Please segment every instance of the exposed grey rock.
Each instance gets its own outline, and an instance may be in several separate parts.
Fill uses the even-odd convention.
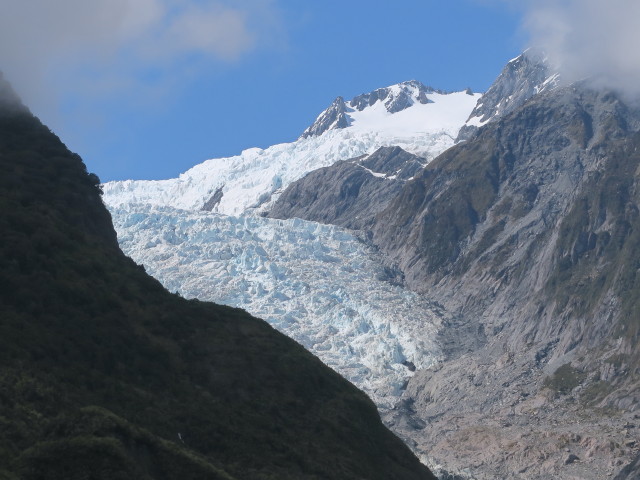
[[[614,139],[624,139],[640,127],[638,112],[630,110],[613,94],[567,88],[552,94],[541,96],[537,102],[527,105],[515,114],[491,125],[474,141],[451,149],[432,162],[416,179],[406,185],[402,192],[379,218],[373,231],[375,242],[390,253],[407,275],[407,281],[416,289],[426,290],[447,279],[465,276],[475,269],[485,272],[485,266],[498,270],[507,266],[505,254],[518,255],[511,261],[528,261],[521,256],[530,244],[537,248],[542,240],[558,240],[550,229],[567,214],[580,189],[598,173],[603,174],[605,156]],[[569,255],[577,258],[599,245],[604,236],[593,233],[578,235]]]
[[[297,217],[302,219],[337,225],[357,230],[364,229],[372,223],[374,217],[387,206],[388,202],[398,193],[405,182],[423,168],[426,161],[397,147],[382,147],[371,155],[336,163],[332,166],[315,170],[289,186],[281,195],[270,212],[269,217],[283,219]]]
[[[580,460],[580,458],[574,454],[569,454],[565,459],[564,461],[564,465],[569,465],[574,463],[575,462]]]
[[[207,202],[206,201],[201,210],[206,211],[214,211],[219,204],[222,199],[224,186],[223,184],[222,186],[218,188]]]
[[[442,338],[449,359],[431,370],[417,371],[408,384],[403,398],[412,405],[411,422],[401,421],[390,413],[386,421],[419,452],[429,452],[429,458],[451,472],[469,468],[473,478],[559,478],[604,479],[620,461],[632,461],[639,438],[636,429],[625,428],[640,403],[640,351],[636,339],[640,282],[635,278],[640,259],[640,113],[611,92],[594,91],[578,85],[538,94],[516,110],[489,123],[471,139],[445,152],[408,183],[373,222],[372,240],[404,274],[406,285],[428,295],[456,317]],[[582,461],[564,465],[566,454],[557,444],[567,444]],[[410,425],[424,421],[428,426],[418,431]],[[607,406],[615,415],[594,408]]]
[[[499,76],[489,89],[479,100],[477,105],[470,115],[469,119],[458,135],[457,141],[466,140],[474,134],[478,127],[478,123],[484,124],[497,118],[508,114],[523,105],[527,100],[540,93],[551,90],[559,86],[559,76],[554,73],[543,56],[528,50],[508,63]]]
[[[620,472],[613,480],[636,480],[640,478],[640,455],[635,460],[628,465],[623,468]]]
[[[301,136],[301,138],[305,138],[313,136],[318,136],[329,130],[345,128],[349,126],[349,120],[346,114],[346,106],[343,97],[337,97],[328,109],[322,112],[313,124],[305,130]]]
[[[407,152],[399,147],[382,147],[374,153],[361,159],[357,163],[362,167],[369,170],[372,175],[376,174],[380,178],[384,178],[388,180],[398,180],[404,182],[414,177],[414,175],[423,169],[426,163],[425,159]]]
[[[397,85],[397,91],[392,87],[381,88],[369,93],[359,95],[353,98],[349,103],[352,108],[361,111],[379,101],[383,101],[385,105],[386,109],[389,113],[396,113],[405,109],[413,105],[413,101],[414,95],[419,103],[426,104],[431,102],[426,95],[430,94],[438,91],[430,87],[428,87],[415,80],[411,80]],[[417,89],[417,96],[415,94]]]

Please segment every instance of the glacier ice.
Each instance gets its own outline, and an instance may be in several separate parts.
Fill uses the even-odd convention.
[[[131,205],[111,209],[121,248],[168,289],[185,297],[211,301],[242,308],[263,319],[307,348],[328,365],[365,391],[380,408],[392,408],[411,372],[405,364],[412,363],[418,368],[426,368],[440,359],[441,352],[434,338],[445,314],[421,296],[388,282],[381,262],[374,251],[352,232],[338,227],[299,220],[278,220],[252,216],[236,217],[207,212],[190,212],[173,208],[144,205]]]
[[[298,341],[326,363],[362,389],[383,409],[393,407],[414,367],[424,369],[440,359],[441,353],[435,337],[446,314],[425,298],[388,282],[381,259],[357,234],[337,227],[294,219],[286,221],[262,218],[285,188],[313,170],[373,152],[383,146],[398,146],[425,159],[425,164],[452,145],[480,96],[461,92],[447,94],[434,91],[421,98],[408,99],[402,109],[389,109],[382,100],[357,108],[344,106],[349,126],[265,149],[251,148],[234,157],[207,160],[174,179],[155,181],[122,181],[103,184],[104,200],[111,212],[122,249],[169,289],[186,297],[212,301],[243,308]],[[399,89],[388,88],[391,95]]]

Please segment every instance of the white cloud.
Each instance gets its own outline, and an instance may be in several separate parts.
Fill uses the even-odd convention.
[[[531,37],[532,46],[542,48],[547,54],[550,60],[562,73],[565,79],[572,81],[590,78],[605,86],[621,89],[629,93],[640,94],[640,0],[531,0],[526,3],[527,7],[525,26]]]
[[[150,70],[156,78],[166,77],[165,84],[180,82],[180,75],[207,63],[236,61],[254,49],[268,43],[269,38],[277,37],[281,27],[274,1],[269,0],[0,0],[0,68],[29,105],[42,109],[45,102],[55,103],[57,97],[74,90],[94,94],[101,92],[146,87]]]
[[[213,5],[208,8],[193,6],[181,13],[174,21],[168,31],[167,46],[178,50],[207,52],[224,59],[235,59],[240,54],[251,48],[255,42],[255,37],[246,27],[247,21],[245,12],[222,8],[218,5]]]

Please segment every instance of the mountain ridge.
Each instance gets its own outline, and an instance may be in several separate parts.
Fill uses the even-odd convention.
[[[536,479],[551,475],[598,479],[613,473],[636,454],[635,414],[640,356],[634,344],[638,329],[635,287],[636,217],[637,140],[640,129],[640,112],[616,92],[595,89],[589,81],[563,86],[560,77],[546,66],[544,59],[528,52],[510,61],[470,116],[466,138],[462,129],[458,144],[440,155],[402,186],[370,224],[372,242],[389,257],[388,264],[408,286],[442,305],[450,315],[439,337],[447,360],[415,373],[395,410],[385,412],[385,421],[419,451],[424,447],[431,463],[472,478],[506,478],[518,472],[518,478]],[[298,204],[283,194],[274,209],[283,217],[294,216],[333,223],[354,221],[331,215],[328,204],[316,212],[318,199],[330,192],[342,168],[338,163],[326,171],[311,172],[299,185],[305,185],[306,197],[297,194]],[[441,421],[443,430],[457,423],[446,435],[427,440]],[[554,442],[563,443],[580,462],[556,450]],[[615,438],[615,447],[607,448],[604,437]],[[381,187],[365,195],[374,199]],[[281,209],[278,204],[282,200],[291,205]]]
[[[418,96],[427,89],[431,92],[427,104],[411,99],[411,105],[393,114],[388,112],[384,102],[377,100],[372,106],[349,112],[348,125],[344,128],[326,130],[322,133],[264,149],[247,149],[237,156],[208,160],[193,167],[176,178],[157,181],[115,181],[103,185],[107,205],[115,207],[125,204],[146,204],[172,207],[188,210],[206,210],[229,215],[261,215],[268,211],[287,186],[313,170],[332,165],[338,161],[372,153],[380,147],[397,146],[428,161],[454,144],[456,136],[475,105],[479,95],[464,92],[442,93],[427,87],[419,87],[417,82],[408,82],[406,88]],[[343,101],[337,101],[329,108],[333,113],[320,116],[319,123],[331,125],[342,120],[331,117],[334,113],[339,116],[343,110],[347,116]],[[399,86],[399,96],[390,95],[388,101],[408,95]]]
[[[307,138],[311,136],[319,136],[330,130],[347,128],[353,124],[353,112],[362,112],[372,107],[379,102],[384,106],[384,110],[391,115],[407,109],[416,104],[423,104],[434,103],[429,97],[430,94],[446,95],[454,92],[447,92],[429,87],[416,80],[410,80],[386,87],[380,88],[368,93],[361,94],[346,102],[343,97],[337,97],[331,105],[319,115],[315,122],[304,131],[300,138]],[[465,93],[473,95],[468,89]]]
[[[469,351],[451,351],[448,359],[439,366],[419,373],[410,380],[406,395],[416,419],[439,418],[431,425],[466,417],[489,426],[476,432],[501,445],[498,437],[518,439],[519,428],[535,439],[523,443],[549,460],[537,464],[519,449],[511,461],[502,461],[503,451],[487,449],[475,473],[490,478],[522,469],[521,478],[536,478],[561,471],[562,459],[552,449],[548,438],[561,438],[578,415],[583,426],[567,446],[587,464],[562,467],[579,478],[602,478],[616,468],[616,456],[629,459],[635,450],[627,446],[603,455],[599,432],[619,432],[626,423],[633,426],[640,357],[634,345],[638,324],[634,291],[637,282],[626,262],[634,263],[637,200],[634,196],[638,158],[636,151],[640,128],[640,112],[629,108],[615,93],[592,90],[583,83],[538,94],[520,107],[481,128],[474,137],[449,150],[428,165],[376,219],[372,240],[395,260],[409,285],[426,293],[471,324],[471,332],[482,332],[484,341]],[[471,446],[477,439],[472,422],[463,421],[448,442],[439,440],[422,444],[433,451],[458,442],[464,452],[456,462],[460,469],[470,462]],[[616,440],[622,445],[635,445],[635,434],[626,432]],[[524,420],[534,410],[539,417],[540,429]],[[426,435],[404,428],[409,438],[420,442]],[[597,408],[614,408],[615,415],[597,413]],[[519,427],[499,429],[500,424]]]
[[[295,217],[367,230],[359,238],[373,241],[380,254],[389,256],[385,280],[412,287],[441,310],[438,340],[448,359],[426,368],[414,367],[396,407],[384,412],[385,421],[430,464],[471,479],[564,477],[596,480],[613,474],[637,455],[638,436],[635,416],[638,366],[636,280],[638,189],[636,184],[639,113],[614,92],[590,88],[587,82],[565,86],[542,58],[527,52],[509,62],[492,87],[462,122],[450,127],[437,159],[425,154],[423,168],[393,185],[395,159],[420,155],[413,142],[401,143],[404,137],[388,136],[399,148],[383,145],[380,151],[350,149],[322,164],[311,162],[293,176],[279,178],[258,209],[244,209],[241,215]],[[413,121],[408,108],[391,114],[377,96],[362,97],[362,112],[354,108],[352,120],[346,119],[347,103],[341,98],[334,106],[348,126],[303,139],[299,145],[339,138],[367,142],[370,128],[396,128],[376,120],[406,118],[403,129]],[[434,103],[412,103],[414,111],[436,107],[447,96],[434,93]],[[132,215],[140,208],[122,196]],[[342,120],[327,115],[324,124],[331,126]],[[112,212],[117,205],[119,192],[112,190]]]
[[[434,479],[399,440],[383,427],[373,404],[362,393],[297,344],[241,310],[185,299],[168,292],[120,251],[108,211],[102,203],[98,177],[88,173],[80,157],[68,151],[62,142],[24,108],[0,113],[0,224],[3,234],[0,243],[0,360],[0,474],[3,478],[46,479],[93,478],[99,479],[206,478],[229,480],[284,478],[397,478]]]
[[[384,209],[391,198],[400,191],[401,186],[409,180],[425,166],[425,159],[408,153],[398,147],[382,147],[370,155],[336,163],[331,166],[316,170],[288,186],[274,204],[268,215],[272,218],[297,218],[345,227],[354,230],[363,230],[370,226],[376,214]]]

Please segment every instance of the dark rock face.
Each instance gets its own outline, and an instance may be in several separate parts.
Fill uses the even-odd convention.
[[[580,461],[580,458],[574,454],[570,454],[565,458],[564,463],[565,465],[569,465],[575,463],[576,461]]]
[[[634,461],[622,469],[622,470],[613,480],[637,480],[640,476],[640,455]]]
[[[521,107],[481,128],[473,138],[445,152],[406,185],[374,221],[372,239],[404,273],[406,283],[458,314],[459,320],[446,329],[449,360],[430,371],[420,371],[410,380],[404,397],[412,402],[416,421],[428,421],[430,430],[395,429],[450,470],[464,469],[474,462],[484,465],[473,472],[501,479],[523,470],[517,478],[539,478],[566,469],[578,478],[606,478],[616,458],[630,458],[637,434],[623,426],[638,405],[640,355],[637,340],[640,329],[640,276],[640,173],[640,112],[611,92],[595,91],[578,84],[537,95]],[[580,435],[567,439],[579,461],[564,465],[565,458],[553,446],[568,430]],[[615,437],[620,449],[606,450],[603,431]],[[430,434],[458,421],[456,429],[437,439]],[[606,406],[617,411],[615,419],[590,407]],[[569,429],[579,412],[583,412],[578,429]],[[401,417],[386,420],[399,426]],[[534,462],[534,455],[549,460]],[[454,455],[445,453],[456,445]]]
[[[224,193],[223,191],[224,185],[218,188],[207,202],[206,201],[201,210],[206,211],[214,211],[221,201]]]
[[[88,174],[80,158],[68,151],[61,141],[28,112],[9,109],[0,113],[0,366],[0,478],[14,479],[164,479],[168,478],[236,480],[248,479],[435,479],[400,440],[383,427],[375,407],[367,397],[297,344],[241,310],[182,298],[165,290],[120,251],[109,214],[102,203],[98,177]]]
[[[314,136],[318,136],[329,130],[345,128],[349,126],[349,120],[346,114],[346,106],[343,97],[337,97],[328,109],[325,110],[316,120],[313,125],[306,129],[301,136],[301,138],[306,138]]]
[[[383,210],[389,202],[400,190],[403,184],[424,167],[424,159],[408,153],[398,147],[383,147],[368,156],[336,163],[330,167],[322,168],[310,173],[287,188],[280,197],[269,214],[273,218],[291,218],[295,217],[318,222],[337,225],[358,230],[370,226],[376,214]]]

